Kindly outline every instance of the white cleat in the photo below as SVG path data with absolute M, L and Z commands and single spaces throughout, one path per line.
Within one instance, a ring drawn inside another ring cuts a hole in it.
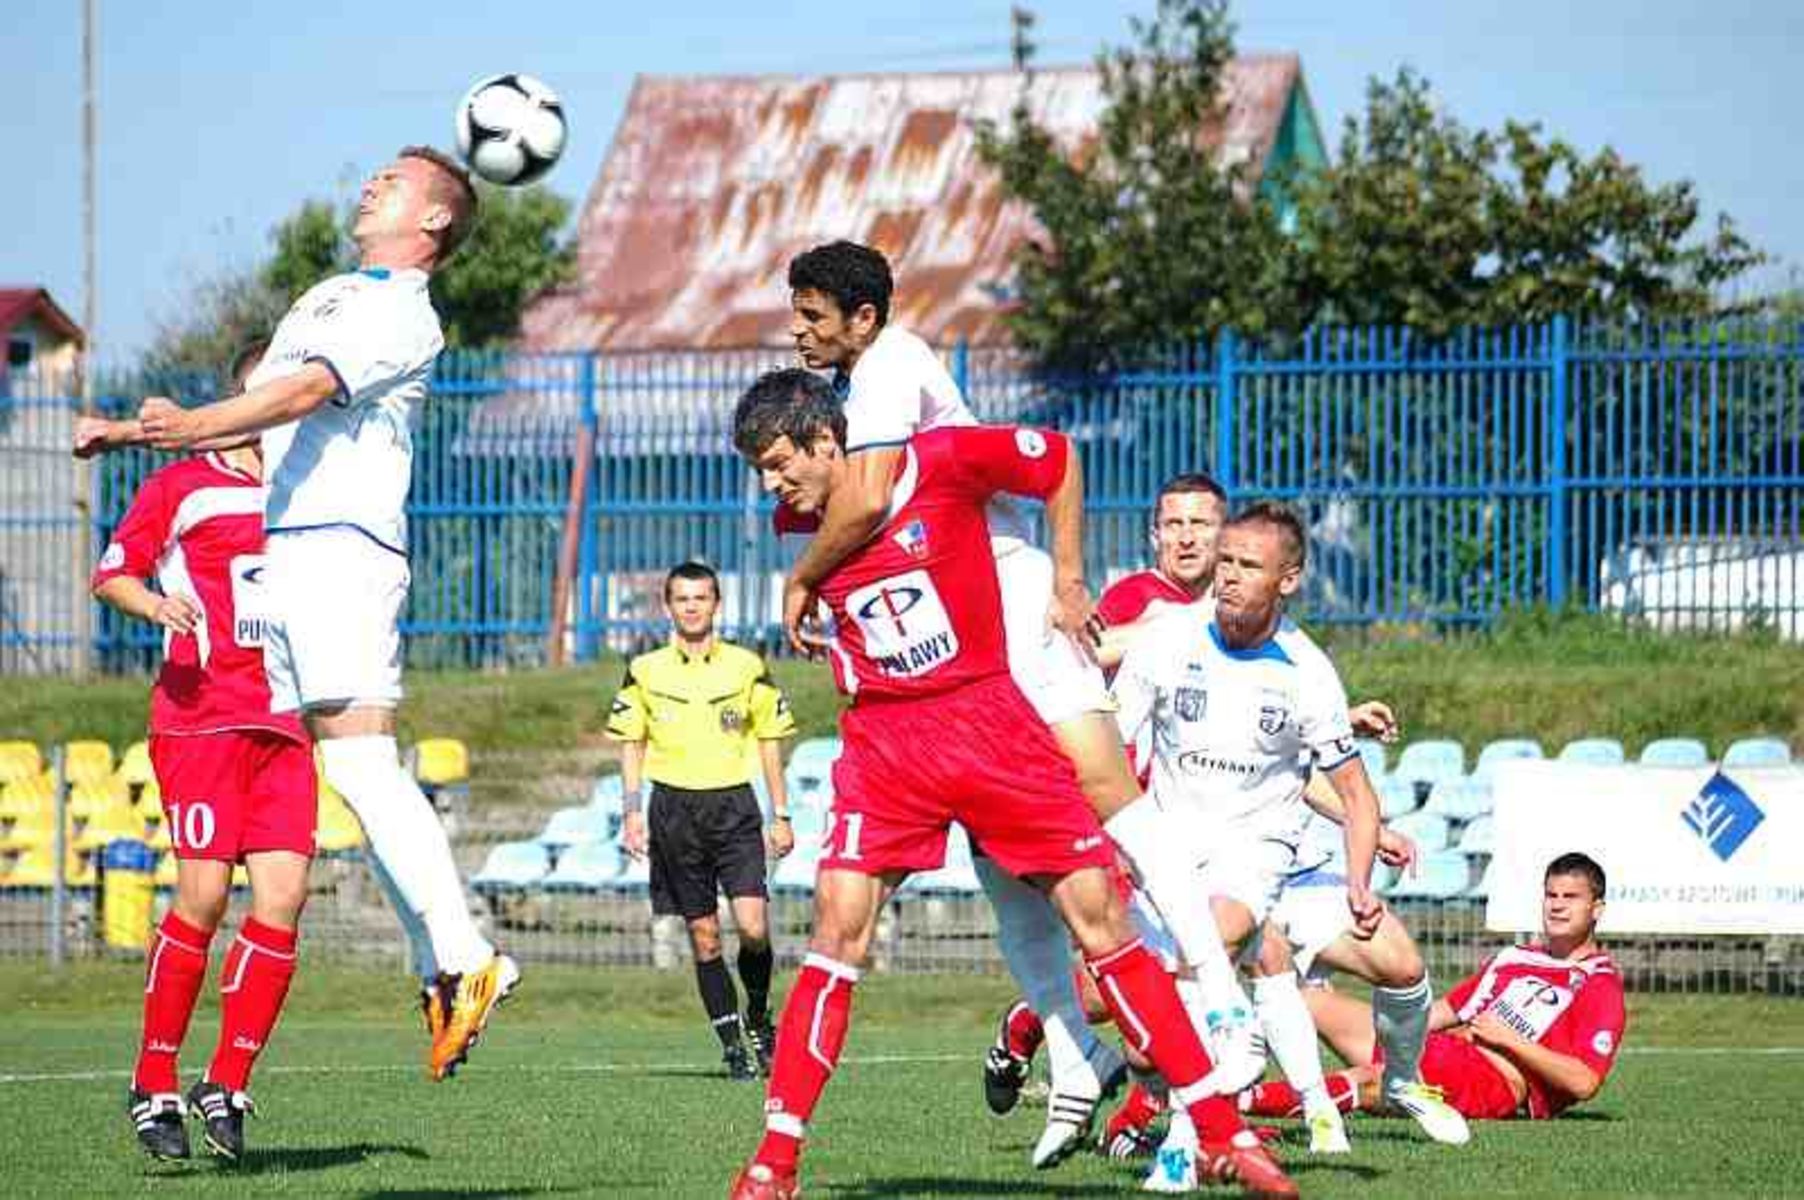
M 1143 1192 L 1162 1194 L 1189 1194 L 1199 1190 L 1196 1149 L 1187 1145 L 1169 1143 L 1158 1148 L 1151 1171 L 1140 1184 Z
M 1441 1144 L 1464 1145 L 1470 1141 L 1470 1129 L 1464 1117 L 1445 1101 L 1443 1090 L 1416 1080 L 1390 1086 L 1386 1093 L 1386 1110 L 1410 1116 L 1431 1139 Z
M 1096 1098 L 1055 1091 L 1049 1098 L 1046 1124 L 1040 1137 L 1031 1151 L 1031 1165 L 1037 1169 L 1047 1169 L 1057 1166 L 1087 1144 L 1098 1102 Z
M 1337 1109 L 1330 1108 L 1309 1116 L 1307 1123 L 1310 1136 L 1308 1151 L 1313 1155 L 1342 1155 L 1350 1153 L 1351 1149 L 1344 1120 Z
M 1209 1092 L 1233 1097 L 1258 1082 L 1265 1072 L 1266 1056 L 1257 1023 L 1245 1010 L 1236 1009 L 1229 1013 L 1211 1012 L 1208 1016 L 1208 1050 L 1213 1066 L 1204 1083 Z

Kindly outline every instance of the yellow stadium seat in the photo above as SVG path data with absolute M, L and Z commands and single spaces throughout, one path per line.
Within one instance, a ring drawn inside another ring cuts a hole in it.
M 469 780 L 469 751 L 461 740 L 453 738 L 427 738 L 415 746 L 416 762 L 415 774 L 419 782 L 429 788 L 465 783 Z
M 235 889 L 249 887 L 250 881 L 247 869 L 243 864 L 235 864 L 232 870 L 230 882 L 230 886 Z
M 47 843 L 22 850 L 12 866 L 0 880 L 0 888 L 49 888 L 55 883 L 54 848 Z M 71 853 L 66 856 L 65 878 L 71 886 L 91 885 L 94 880 L 91 869 L 83 877 L 83 868 L 78 856 Z
M 140 790 L 133 806 L 146 823 L 160 823 L 166 818 L 161 802 L 160 788 L 153 779 Z
M 23 850 L 51 846 L 54 840 L 55 819 L 53 810 L 45 807 L 24 814 L 4 824 L 4 831 L 0 833 L 0 849 Z
M 63 742 L 63 777 L 73 784 L 96 783 L 113 777 L 113 748 L 104 742 L 90 740 Z
M 71 790 L 68 805 L 68 813 L 79 821 L 86 821 L 102 814 L 130 807 L 129 791 L 123 782 L 109 776 L 99 781 L 77 784 Z
M 74 840 L 74 849 L 85 855 L 95 854 L 115 839 L 144 840 L 144 824 L 135 811 L 127 805 L 101 811 L 89 819 Z
M 179 872 L 178 860 L 172 850 L 163 853 L 160 857 L 153 881 L 156 887 L 174 887 L 178 884 Z
M 45 769 L 38 746 L 28 741 L 10 740 L 0 742 L 0 783 L 9 783 L 40 774 Z
M 0 787 L 0 824 L 38 813 L 51 814 L 54 809 L 53 794 L 39 785 L 38 777 L 30 779 L 10 782 Z
M 122 755 L 116 774 L 127 786 L 135 789 L 147 786 L 154 782 L 154 774 L 146 742 L 141 740 L 130 745 Z
M 316 850 L 323 854 L 339 853 L 360 847 L 365 839 L 360 822 L 343 798 L 322 779 L 320 783 L 315 839 Z
M 171 850 L 173 843 L 166 822 L 157 821 L 145 824 L 142 838 L 151 848 L 160 852 Z

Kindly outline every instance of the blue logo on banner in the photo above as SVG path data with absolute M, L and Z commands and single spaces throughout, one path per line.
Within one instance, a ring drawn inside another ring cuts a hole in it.
M 1765 814 L 1742 788 L 1719 772 L 1711 778 L 1682 814 L 1684 821 L 1722 861 L 1728 862 L 1765 818 Z

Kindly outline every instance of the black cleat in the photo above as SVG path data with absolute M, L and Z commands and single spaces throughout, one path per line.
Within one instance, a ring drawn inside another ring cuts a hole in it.
M 243 1152 L 243 1117 L 255 1109 L 249 1095 L 203 1079 L 190 1090 L 187 1097 L 190 1112 L 205 1123 L 205 1145 L 214 1154 L 231 1161 L 239 1160 Z
M 1008 1047 L 1008 1023 L 1016 1008 L 1024 1005 L 1018 1001 L 1004 1011 L 998 1023 L 995 1041 L 986 1052 L 983 1069 L 984 1097 L 989 1110 L 997 1116 L 1007 1115 L 1018 1105 L 1022 1088 L 1030 1073 L 1031 1061 L 1012 1052 Z
M 723 1058 L 728 1078 L 735 1081 L 754 1081 L 760 1078 L 757 1066 L 751 1053 L 741 1041 L 735 1041 L 725 1049 Z
M 775 1049 L 776 1032 L 770 1020 L 769 1013 L 759 1015 L 747 1014 L 744 1022 L 749 1043 L 757 1061 L 759 1074 L 767 1079 L 771 1072 Z
M 128 1112 L 132 1119 L 139 1144 L 153 1158 L 164 1162 L 190 1159 L 190 1145 L 184 1121 L 184 1106 L 182 1097 L 176 1093 L 148 1093 L 134 1088 L 128 1091 Z

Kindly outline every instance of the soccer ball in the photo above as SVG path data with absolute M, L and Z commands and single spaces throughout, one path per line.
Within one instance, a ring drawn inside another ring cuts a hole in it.
M 560 100 L 543 82 L 525 74 L 503 74 L 480 80 L 467 92 L 456 111 L 456 136 L 459 153 L 478 176 L 499 185 L 527 184 L 543 176 L 560 158 L 566 139 L 566 125 Z

